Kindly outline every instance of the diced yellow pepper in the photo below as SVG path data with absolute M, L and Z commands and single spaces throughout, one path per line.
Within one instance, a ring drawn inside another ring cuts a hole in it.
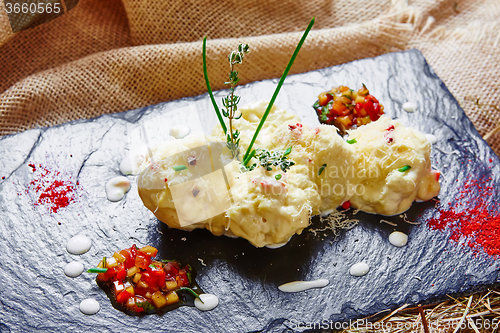
M 118 263 L 117 260 L 113 257 L 109 257 L 111 258 L 107 258 L 106 263 L 106 268 L 111 268 L 115 267 L 119 265 L 119 261 Z
M 179 297 L 175 291 L 170 291 L 166 296 L 166 303 L 167 305 L 171 304 L 176 303 L 179 301 Z
M 122 255 L 116 252 L 113 255 L 113 256 L 116 260 L 117 262 L 122 263 L 127 259 Z
M 130 277 L 135 275 L 135 274 L 140 272 L 140 269 L 136 266 L 134 266 L 130 268 L 127 271 L 127 276 Z
M 174 290 L 178 288 L 178 286 L 176 282 L 177 281 L 166 281 L 165 286 L 168 291 L 170 291 Z
M 138 287 L 147 289 L 150 286 L 147 283 L 141 280 L 137 283 L 137 285 Z
M 161 291 L 156 291 L 156 292 L 152 294 L 151 298 L 154 304 L 157 308 L 160 308 L 166 305 L 167 305 L 167 300 L 163 294 L 162 295 Z
M 133 296 L 135 295 L 135 291 L 133 286 L 131 286 L 127 288 L 124 290 L 128 292 Z
M 153 247 L 148 245 L 149 246 L 145 246 L 138 251 L 140 251 L 147 254 L 153 256 L 151 257 L 155 257 L 158 251 L 157 249 Z

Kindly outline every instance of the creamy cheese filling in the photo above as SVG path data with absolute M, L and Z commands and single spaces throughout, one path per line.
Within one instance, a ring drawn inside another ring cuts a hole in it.
M 211 136 L 193 133 L 182 139 L 169 141 L 151 149 L 140 168 L 138 180 L 139 194 L 144 204 L 162 221 L 172 227 L 187 230 L 206 228 L 216 235 L 228 234 L 245 238 L 258 247 L 285 243 L 295 234 L 300 234 L 308 225 L 312 215 L 331 210 L 349 200 L 353 206 L 367 212 L 389 215 L 398 214 L 408 209 L 414 200 L 428 200 L 439 193 L 438 174 L 430 168 L 430 144 L 422 133 L 404 126 L 386 117 L 348 133 L 351 145 L 338 135 L 335 127 L 326 125 L 310 128 L 302 124 L 297 116 L 273 106 L 265 124 L 253 147 L 271 150 L 284 150 L 291 148 L 290 158 L 295 164 L 286 172 L 274 168 L 270 172 L 259 166 L 253 170 L 243 172 L 240 162 L 233 160 L 225 147 L 225 136 L 220 127 L 215 128 Z M 245 151 L 267 106 L 267 102 L 259 102 L 240 109 L 243 117 L 233 122 L 233 127 L 240 131 L 241 151 Z M 250 165 L 258 161 L 252 158 Z

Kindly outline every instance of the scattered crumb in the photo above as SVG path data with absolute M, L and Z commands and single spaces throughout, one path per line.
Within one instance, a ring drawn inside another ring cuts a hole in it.
M 180 239 L 183 241 L 186 241 L 187 239 L 188 238 L 184 237 Z

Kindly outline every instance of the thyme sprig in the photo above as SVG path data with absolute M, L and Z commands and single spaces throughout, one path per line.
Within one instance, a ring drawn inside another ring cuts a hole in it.
M 281 169 L 284 173 L 292 166 L 296 163 L 292 162 L 294 161 L 288 160 L 288 156 L 291 152 L 292 148 L 290 147 L 284 151 L 278 151 L 274 150 L 270 151 L 266 149 L 260 149 L 254 150 L 255 152 L 252 156 L 258 159 L 258 162 L 253 164 L 246 168 L 250 171 L 254 169 L 258 166 L 262 166 L 268 171 L 272 171 L 274 166 L 277 170 Z
M 228 118 L 229 128 L 229 133 L 226 133 L 227 137 L 227 148 L 231 151 L 233 159 L 237 157 L 239 153 L 240 133 L 238 130 L 233 130 L 232 121 L 241 118 L 242 114 L 238 112 L 238 104 L 241 98 L 233 93 L 235 88 L 240 79 L 237 71 L 234 70 L 234 65 L 238 64 L 242 64 L 244 55 L 249 52 L 249 46 L 246 44 L 239 44 L 238 49 L 231 52 L 228 58 L 231 70 L 229 74 L 229 81 L 225 82 L 225 84 L 230 86 L 230 91 L 229 95 L 222 99 L 224 109 L 221 111 L 224 117 Z

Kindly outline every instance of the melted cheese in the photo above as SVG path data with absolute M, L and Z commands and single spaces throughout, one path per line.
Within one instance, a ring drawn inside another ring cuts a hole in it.
M 285 173 L 280 170 L 268 171 L 261 167 L 242 173 L 240 163 L 231 159 L 230 153 L 221 146 L 217 147 L 214 142 L 225 142 L 225 136 L 220 127 L 215 128 L 211 136 L 207 137 L 200 134 L 191 134 L 183 139 L 166 142 L 152 149 L 141 166 L 138 181 L 139 194 L 144 203 L 158 219 L 172 227 L 187 230 L 206 228 L 216 235 L 228 234 L 245 238 L 257 247 L 285 243 L 295 234 L 299 234 L 309 225 L 310 217 L 323 211 L 331 211 L 348 199 L 356 207 L 364 211 L 388 215 L 397 214 L 406 210 L 414 200 L 427 200 L 440 192 L 436 176 L 430 169 L 430 144 L 422 134 L 385 117 L 350 133 L 350 139 L 356 138 L 357 144 L 348 144 L 338 135 L 335 127 L 324 125 L 310 129 L 296 116 L 274 106 L 255 143 L 256 148 L 283 150 L 292 147 L 289 157 L 295 164 Z M 267 102 L 259 102 L 240 109 L 243 117 L 233 122 L 233 127 L 240 131 L 241 151 L 245 151 L 267 106 Z M 387 144 L 386 129 L 392 125 L 393 143 Z M 410 164 L 411 169 L 401 174 L 397 169 Z M 276 174 L 282 174 L 277 181 Z M 182 171 L 178 166 L 186 166 Z M 250 164 L 257 162 L 254 158 Z
M 408 209 L 414 200 L 427 200 L 435 196 L 439 191 L 439 184 L 431 169 L 430 158 L 430 144 L 424 134 L 413 129 L 404 127 L 399 123 L 383 115 L 379 120 L 349 132 L 349 139 L 354 139 L 358 142 L 352 145 L 355 150 L 357 158 L 355 165 L 357 179 L 359 183 L 354 194 L 350 200 L 354 207 L 366 212 L 388 215 L 400 214 Z M 402 172 L 397 170 L 407 165 L 411 166 L 409 170 Z

